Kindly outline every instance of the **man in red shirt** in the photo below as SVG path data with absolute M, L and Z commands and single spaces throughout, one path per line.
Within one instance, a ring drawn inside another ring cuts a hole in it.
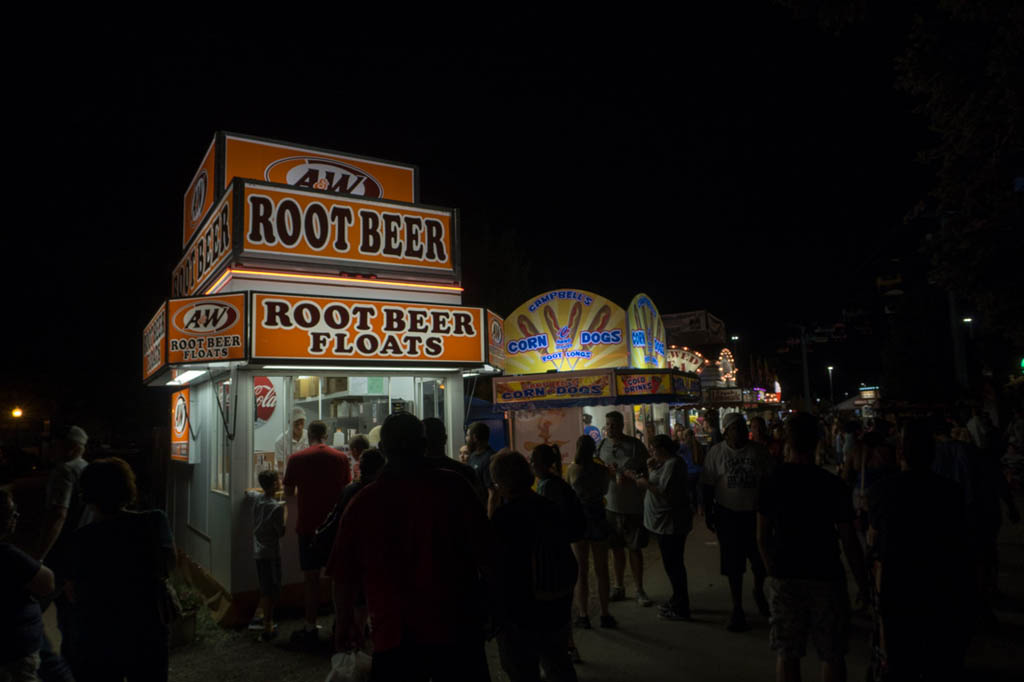
M 316 529 L 320 526 L 339 499 L 344 488 L 351 480 L 350 462 L 346 455 L 326 445 L 327 427 L 322 421 L 313 421 L 308 428 L 309 447 L 293 454 L 288 458 L 284 482 L 285 498 L 297 497 L 297 511 L 296 532 L 298 536 L 300 565 L 305 577 L 305 628 L 292 633 L 293 642 L 303 644 L 314 644 L 318 639 L 316 617 L 319 601 L 319 583 L 322 565 L 313 550 Z
M 483 577 L 492 575 L 492 542 L 485 511 L 473 491 L 458 474 L 431 466 L 425 457 L 426 441 L 422 423 L 413 415 L 402 413 L 387 417 L 381 432 L 381 447 L 388 461 L 378 478 L 355 497 L 344 512 L 326 571 L 334 580 L 334 598 L 337 611 L 336 648 L 343 651 L 361 645 L 362 634 L 353 617 L 356 600 L 363 592 L 373 626 L 373 680 L 425 681 L 429 679 L 489 680 L 483 637 L 484 603 Z

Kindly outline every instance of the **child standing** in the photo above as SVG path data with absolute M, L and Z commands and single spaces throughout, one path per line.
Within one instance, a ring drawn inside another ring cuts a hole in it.
M 282 576 L 279 540 L 285 533 L 285 518 L 286 510 L 284 502 L 276 500 L 276 493 L 282 489 L 278 473 L 274 470 L 270 469 L 259 472 L 258 479 L 263 493 L 254 493 L 253 522 L 253 543 L 260 593 L 260 604 L 263 614 L 262 624 L 264 628 L 256 640 L 260 642 L 272 640 L 277 634 L 273 618 L 273 608 L 281 590 Z

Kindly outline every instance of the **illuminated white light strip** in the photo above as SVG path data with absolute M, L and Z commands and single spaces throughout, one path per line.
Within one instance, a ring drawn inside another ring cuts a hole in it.
M 297 365 L 264 365 L 263 370 L 321 371 L 383 372 L 457 372 L 460 368 L 454 367 L 432 367 L 428 366 L 408 367 L 382 367 L 360 366 L 319 366 Z
M 232 277 L 237 275 L 242 276 L 248 275 L 272 277 L 287 280 L 291 279 L 316 282 L 321 281 L 335 283 L 353 284 L 361 286 L 378 287 L 424 289 L 434 291 L 456 292 L 460 293 L 464 291 L 463 287 L 457 286 L 373 279 L 276 271 L 270 270 L 256 270 L 240 268 L 233 268 L 228 270 L 206 290 L 205 295 L 213 294 Z
M 206 374 L 206 370 L 187 370 L 172 380 L 168 381 L 166 385 L 183 385 Z

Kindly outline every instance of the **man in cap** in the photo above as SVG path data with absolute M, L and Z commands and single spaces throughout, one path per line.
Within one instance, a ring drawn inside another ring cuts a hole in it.
M 756 511 L 758 503 L 758 490 L 763 479 L 772 469 L 772 459 L 764 447 L 749 441 L 746 421 L 741 413 L 728 413 L 722 420 L 724 440 L 712 447 L 706 456 L 701 480 L 704 488 L 705 511 L 708 528 L 718 536 L 721 574 L 728 577 L 733 606 L 727 629 L 736 632 L 749 629 L 742 606 L 742 591 L 743 579 L 748 559 L 754 576 L 754 597 L 761 615 L 768 617 L 769 609 L 764 593 L 766 569 L 758 548 L 756 534 Z
M 309 445 L 305 429 L 306 421 L 306 415 L 303 409 L 297 407 L 292 409 L 291 416 L 290 429 L 281 433 L 275 443 L 275 459 L 279 466 L 287 461 L 288 457 L 294 453 L 306 449 Z
M 71 536 L 81 523 L 84 509 L 80 496 L 80 477 L 87 464 L 83 457 L 88 439 L 86 432 L 80 426 L 71 426 L 65 435 L 55 443 L 54 451 L 56 464 L 47 481 L 42 532 L 34 553 L 35 558 L 46 563 L 55 573 L 58 625 L 62 633 L 62 655 L 69 661 L 73 660 L 74 635 L 71 620 L 71 606 L 63 592 L 63 587 L 68 579 L 70 540 Z

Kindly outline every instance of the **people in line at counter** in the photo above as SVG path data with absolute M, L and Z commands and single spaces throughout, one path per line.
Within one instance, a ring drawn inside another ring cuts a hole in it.
M 368 437 L 363 434 L 357 434 L 348 442 L 348 451 L 353 481 L 357 481 L 360 477 L 360 462 L 363 452 L 371 447 Z
M 381 681 L 435 679 L 489 681 L 483 634 L 485 593 L 480 576 L 493 576 L 493 555 L 491 535 L 484 510 L 472 490 L 458 475 L 433 467 L 425 460 L 426 441 L 422 422 L 410 413 L 389 415 L 381 429 L 381 447 L 388 462 L 375 481 L 352 500 L 340 522 L 338 535 L 326 569 L 333 580 L 336 614 L 335 644 L 338 651 L 349 651 L 362 645 L 364 631 L 355 616 L 357 600 L 362 590 L 373 619 L 373 679 Z
M 275 452 L 276 460 L 279 464 L 287 461 L 288 457 L 293 454 L 309 447 L 305 429 L 306 423 L 306 413 L 300 408 L 296 407 L 292 409 L 289 429 L 281 433 L 275 441 Z
M 260 593 L 260 605 L 262 612 L 262 618 L 250 624 L 250 628 L 259 627 L 263 630 L 257 637 L 257 641 L 264 642 L 274 639 L 277 634 L 273 616 L 275 603 L 280 594 L 282 583 L 282 573 L 279 540 L 285 535 L 286 517 L 286 503 L 276 500 L 276 494 L 282 488 L 277 470 L 269 469 L 258 472 L 258 480 L 263 492 L 253 493 L 253 548 Z
M 95 460 L 82 471 L 81 480 L 82 499 L 94 520 L 72 534 L 68 591 L 71 596 L 77 639 L 72 667 L 77 680 L 151 680 L 159 682 L 168 680 L 168 639 L 173 613 L 168 607 L 166 581 L 175 564 L 175 551 L 168 519 L 162 510 L 129 511 L 137 496 L 134 474 L 126 461 L 117 457 Z
M 638 487 L 645 491 L 644 502 L 644 526 L 657 540 L 666 573 L 672 589 L 671 599 L 657 609 L 659 616 L 667 620 L 690 620 L 690 603 L 688 593 L 688 582 L 684 559 L 686 537 L 692 529 L 692 512 L 688 493 L 686 461 L 677 455 L 678 447 L 668 435 L 658 434 L 652 440 L 652 457 L 648 464 L 649 474 L 645 477 L 626 469 L 624 475 L 634 480 Z
M 13 498 L 7 490 L 0 488 L 0 573 L 4 576 L 0 589 L 0 679 L 25 680 L 34 680 L 40 664 L 40 652 L 44 631 L 41 609 L 37 600 L 52 595 L 55 585 L 53 572 L 39 561 L 6 541 L 14 534 L 19 515 Z
M 437 468 L 453 471 L 463 477 L 472 488 L 482 505 L 486 506 L 487 500 L 487 493 L 475 470 L 471 466 L 456 459 L 448 457 L 446 453 L 446 446 L 448 438 L 445 426 L 442 420 L 435 417 L 423 419 L 426 439 L 426 454 L 428 461 Z
M 605 628 L 614 628 L 618 625 L 608 608 L 610 588 L 607 554 L 608 548 L 609 526 L 606 515 L 604 499 L 611 477 L 607 468 L 593 459 L 597 445 L 590 435 L 584 434 L 577 439 L 574 459 L 567 471 L 567 480 L 580 499 L 587 524 L 581 539 L 572 545 L 579 567 L 576 590 L 576 607 L 577 611 L 574 626 L 590 630 L 589 607 L 589 558 L 592 554 L 597 583 L 597 590 L 600 613 L 600 627 Z
M 720 571 L 728 578 L 733 608 L 726 628 L 734 633 L 749 629 L 742 605 L 742 585 L 748 559 L 754 576 L 754 599 L 762 616 L 768 617 L 769 611 L 764 592 L 766 569 L 758 548 L 756 538 L 756 515 L 758 489 L 763 479 L 771 470 L 773 463 L 765 448 L 749 441 L 744 415 L 735 412 L 727 414 L 723 420 L 725 440 L 712 447 L 706 456 L 702 477 L 703 493 L 706 506 L 705 516 L 708 528 L 717 534 L 720 553 Z
M 646 607 L 654 604 L 644 590 L 642 549 L 648 545 L 648 536 L 643 524 L 643 491 L 624 472 L 629 471 L 639 476 L 647 476 L 648 450 L 641 441 L 624 433 L 624 418 L 621 412 L 613 410 L 606 415 L 607 437 L 598 445 L 597 456 L 610 469 L 611 475 L 606 494 L 606 516 L 609 527 L 609 545 L 612 550 L 615 583 L 610 592 L 610 601 L 625 600 L 624 577 L 627 550 L 631 571 L 636 584 L 636 600 L 639 605 Z
M 484 422 L 476 422 L 469 427 L 466 434 L 466 443 L 468 451 L 467 463 L 474 469 L 484 489 L 490 491 L 493 487 L 490 471 L 490 460 L 495 451 L 489 446 L 490 429 Z
M 298 537 L 298 552 L 300 567 L 304 573 L 305 603 L 305 624 L 303 628 L 292 633 L 291 639 L 294 644 L 313 645 L 319 640 L 316 618 L 319 601 L 319 585 L 323 561 L 315 549 L 316 530 L 332 511 L 346 485 L 351 482 L 351 471 L 348 456 L 326 445 L 327 427 L 323 421 L 314 421 L 309 425 L 308 434 L 310 446 L 293 454 L 288 458 L 284 481 L 285 498 L 296 498 L 297 504 L 296 533 Z
M 88 440 L 86 432 L 80 426 L 71 426 L 63 437 L 55 443 L 56 465 L 50 473 L 47 483 L 42 531 L 34 553 L 35 558 L 46 563 L 53 570 L 55 577 L 55 592 L 41 603 L 44 612 L 52 601 L 57 611 L 58 626 L 61 633 L 61 654 L 72 666 L 76 641 L 70 603 L 63 589 L 68 577 L 72 535 L 81 523 L 85 512 L 85 507 L 81 501 L 80 478 L 88 463 L 83 457 Z

